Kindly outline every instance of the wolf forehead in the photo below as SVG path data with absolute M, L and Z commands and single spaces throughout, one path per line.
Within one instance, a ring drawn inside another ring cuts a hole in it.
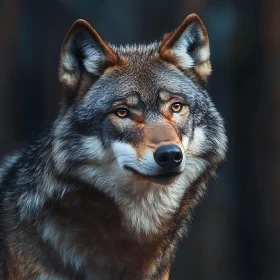
M 135 91 L 141 91 L 142 94 L 148 93 L 150 91 L 158 91 L 161 85 L 161 81 L 165 75 L 164 70 L 166 70 L 166 66 L 163 65 L 163 61 L 161 61 L 158 54 L 159 45 L 158 43 L 154 43 L 149 45 L 135 45 L 131 46 L 129 45 L 117 47 L 112 45 L 112 49 L 119 55 L 121 61 L 124 61 L 123 65 L 117 66 L 115 67 L 118 69 L 117 73 L 119 73 L 122 78 L 121 84 L 127 89 L 129 87 L 132 92 L 135 88 Z
M 194 87 L 197 81 L 194 76 L 185 72 L 180 71 L 175 65 L 167 63 L 159 56 L 159 43 L 153 43 L 148 45 L 135 45 L 131 46 L 129 45 L 117 47 L 114 46 L 113 48 L 119 55 L 122 58 L 126 61 L 126 65 L 123 68 L 128 76 L 133 77 L 137 77 L 142 83 L 144 86 L 147 82 L 151 83 L 164 85 L 170 87 L 170 91 L 174 90 L 178 92 L 182 90 L 186 87 L 186 84 L 190 84 Z
M 109 99 L 115 99 L 115 101 L 125 99 L 129 106 L 134 106 L 142 104 L 148 106 L 153 104 L 159 100 L 163 101 L 167 101 L 170 96 L 179 94 L 190 103 L 192 102 L 192 96 L 199 93 L 202 89 L 196 83 L 192 78 L 183 73 L 174 66 L 168 64 L 161 60 L 158 54 L 159 43 L 154 43 L 149 45 L 141 45 L 111 46 L 114 51 L 125 63 L 108 68 L 104 72 L 99 78 L 88 90 L 85 94 L 92 95 L 91 98 L 98 99 L 102 102 Z M 102 98 L 102 94 L 107 95 Z

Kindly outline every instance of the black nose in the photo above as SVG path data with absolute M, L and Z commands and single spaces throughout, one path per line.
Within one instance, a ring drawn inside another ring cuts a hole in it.
M 176 145 L 163 145 L 165 146 L 161 146 L 155 151 L 154 156 L 155 160 L 159 166 L 160 166 L 165 169 L 172 170 L 172 169 L 177 167 L 181 164 L 183 157 L 183 155 L 181 149 Z

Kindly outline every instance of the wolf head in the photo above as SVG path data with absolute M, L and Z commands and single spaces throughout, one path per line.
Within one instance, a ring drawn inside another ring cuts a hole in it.
M 99 189 L 116 198 L 123 199 L 128 195 L 132 196 L 147 191 L 152 193 L 157 189 L 172 190 L 174 198 L 177 202 L 189 186 L 203 174 L 213 172 L 225 155 L 226 143 L 223 122 L 205 89 L 205 85 L 211 71 L 209 43 L 206 30 L 198 15 L 192 14 L 186 18 L 178 28 L 163 37 L 162 41 L 147 45 L 117 47 L 106 43 L 84 19 L 76 21 L 66 36 L 62 46 L 59 75 L 63 90 L 60 115 L 56 123 L 53 156 L 56 168 L 62 174 L 79 179 Z

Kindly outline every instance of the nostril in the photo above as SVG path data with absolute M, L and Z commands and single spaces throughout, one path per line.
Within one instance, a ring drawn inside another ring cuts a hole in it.
M 168 162 L 168 154 L 164 153 L 163 153 L 159 155 L 157 159 L 158 161 L 164 163 Z
M 174 157 L 174 160 L 177 161 L 181 161 L 182 159 L 182 153 L 177 152 Z

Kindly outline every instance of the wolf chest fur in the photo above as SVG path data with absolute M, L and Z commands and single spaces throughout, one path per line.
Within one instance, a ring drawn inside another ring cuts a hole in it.
M 185 232 L 191 211 L 203 195 L 207 179 L 214 175 L 216 169 L 225 156 L 227 141 L 222 120 L 205 88 L 206 83 L 211 71 L 209 43 L 206 29 L 198 16 L 192 13 L 174 31 L 165 35 L 161 41 L 146 45 L 117 47 L 106 43 L 85 20 L 77 20 L 67 34 L 62 45 L 59 72 L 62 94 L 60 110 L 57 118 L 50 129 L 33 144 L 4 160 L 0 170 L 0 279 L 17 280 L 44 279 L 113 279 L 164 280 L 168 279 L 177 244 Z

